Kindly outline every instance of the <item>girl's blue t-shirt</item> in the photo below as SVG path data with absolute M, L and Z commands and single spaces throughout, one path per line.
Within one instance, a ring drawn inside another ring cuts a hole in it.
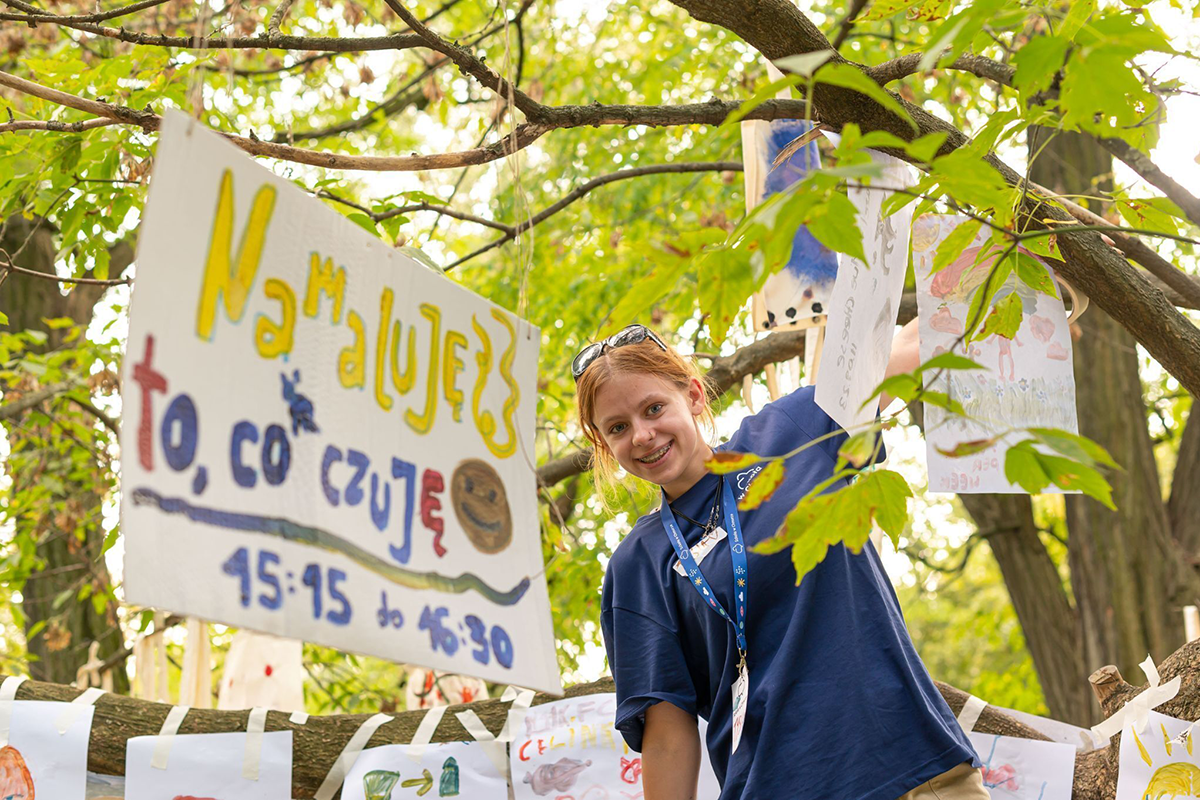
M 856 555 L 840 545 L 830 547 L 825 559 L 797 585 L 789 550 L 769 556 L 749 553 L 747 612 L 749 695 L 745 727 L 737 752 L 731 755 L 732 686 L 737 676 L 738 652 L 731 624 L 708 607 L 685 578 L 673 569 L 676 557 L 656 510 L 640 518 L 613 554 L 604 579 L 601 624 L 618 699 L 615 724 L 631 748 L 641 752 L 646 709 L 664 700 L 709 721 L 707 747 L 725 800 L 775 798 L 858 800 L 891 800 L 965 761 L 979 762 L 967 738 L 915 652 L 894 591 L 870 542 Z M 744 421 L 734 436 L 720 449 L 778 456 L 839 428 L 815 403 L 811 386 L 773 402 Z M 768 502 L 739 516 L 748 548 L 774 534 L 799 498 L 832 474 L 843 431 L 786 460 L 786 478 Z M 727 538 L 701 561 L 702 572 L 725 608 L 730 610 L 733 575 Z M 707 475 L 672 505 L 694 520 L 705 521 L 718 493 L 718 477 Z M 729 476 L 740 499 L 760 466 Z M 676 514 L 689 546 L 698 543 L 703 531 Z

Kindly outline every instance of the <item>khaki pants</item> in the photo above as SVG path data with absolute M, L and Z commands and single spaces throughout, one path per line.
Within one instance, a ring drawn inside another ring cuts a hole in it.
M 899 800 L 989 800 L 990 796 L 983 784 L 980 770 L 972 767 L 969 762 L 965 762 L 931 779 L 903 795 Z

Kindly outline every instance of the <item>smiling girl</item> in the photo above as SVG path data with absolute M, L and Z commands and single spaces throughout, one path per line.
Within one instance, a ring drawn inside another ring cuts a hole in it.
M 745 419 L 722 449 L 777 457 L 810 440 L 821 440 L 785 461 L 786 476 L 769 501 L 748 512 L 735 509 L 759 467 L 719 477 L 704 466 L 712 452 L 701 426 L 712 427 L 710 393 L 695 367 L 644 326 L 635 325 L 581 351 L 573 363 L 580 423 L 594 446 L 594 473 L 600 489 L 616 481 L 617 468 L 662 488 L 662 506 L 639 519 L 613 555 L 604 580 L 601 623 L 618 699 L 615 724 L 631 748 L 641 752 L 645 800 L 687 800 L 695 797 L 700 759 L 696 715 L 708 719 L 707 745 L 725 800 L 792 798 L 851 800 L 987 800 L 971 745 L 916 654 L 892 587 L 870 542 L 857 555 L 837 544 L 799 586 L 789 554 L 757 555 L 750 549 L 774 534 L 801 497 L 832 474 L 845 433 L 813 402 L 813 387 L 802 388 Z M 895 338 L 888 375 L 917 367 L 917 333 L 912 323 Z

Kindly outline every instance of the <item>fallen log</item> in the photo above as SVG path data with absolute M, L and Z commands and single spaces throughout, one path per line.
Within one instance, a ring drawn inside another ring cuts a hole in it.
M 292 730 L 294 750 L 292 797 L 311 798 L 350 737 L 371 714 L 312 715 L 303 726 L 290 722 L 286 712 L 269 712 L 266 727 L 268 731 Z M 88 769 L 99 774 L 124 775 L 126 742 L 131 737 L 157 734 L 172 706 L 108 693 L 97 700 L 89 748 Z M 1185 646 L 1158 665 L 1163 682 L 1182 675 L 1182 685 L 1178 696 L 1157 709 L 1165 714 L 1187 720 L 1200 718 L 1200 641 Z M 1115 800 L 1119 734 L 1110 746 L 1077 755 L 1073 800 Z M 506 720 L 509 703 L 493 699 L 450 707 L 434 734 L 433 742 L 463 741 L 471 738 L 455 717 L 455 712 L 472 709 L 491 732 L 498 733 Z M 1123 680 L 1115 667 L 1104 667 L 1091 676 L 1092 688 L 1106 715 L 1111 715 L 1148 687 L 1134 687 Z M 192 709 L 178 731 L 183 734 L 245 731 L 248 712 Z M 975 726 L 975 731 L 1040 740 L 1049 738 L 990 705 L 984 710 Z M 370 738 L 369 746 L 409 743 L 426 711 L 398 712 Z M 82 692 L 71 686 L 26 680 L 18 689 L 17 700 L 70 701 Z M 569 697 L 614 691 L 611 677 L 566 689 Z M 936 685 L 956 715 L 970 694 L 939 681 Z M 539 692 L 533 702 L 537 705 L 558 699 Z

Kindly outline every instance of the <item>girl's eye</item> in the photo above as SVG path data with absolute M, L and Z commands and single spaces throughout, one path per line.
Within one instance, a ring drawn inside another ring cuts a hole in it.
M 618 424 L 610 428 L 610 435 L 615 435 L 619 433 L 623 430 L 623 424 Z
M 655 403 L 650 406 L 647 412 L 652 415 L 656 414 L 663 408 L 663 404 L 659 403 Z

